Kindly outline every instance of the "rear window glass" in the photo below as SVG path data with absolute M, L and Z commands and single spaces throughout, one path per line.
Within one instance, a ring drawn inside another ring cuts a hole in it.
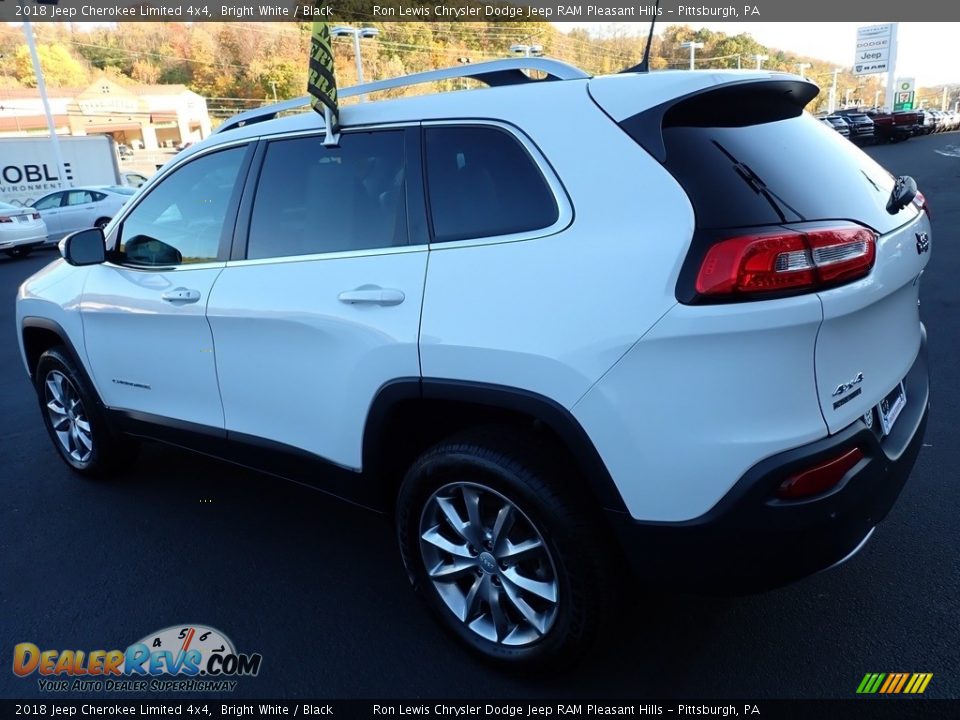
M 830 219 L 848 219 L 862 223 L 884 233 L 902 225 L 917 213 L 911 204 L 895 217 L 888 214 L 885 207 L 895 181 L 891 174 L 845 138 L 807 113 L 792 118 L 738 127 L 665 127 L 662 132 L 666 151 L 665 165 L 686 191 L 694 207 L 698 226 L 703 229 L 712 229 Z

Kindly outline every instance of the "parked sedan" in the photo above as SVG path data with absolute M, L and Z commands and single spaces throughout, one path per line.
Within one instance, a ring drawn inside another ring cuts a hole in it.
M 51 193 L 32 203 L 32 207 L 40 212 L 47 229 L 49 242 L 55 242 L 72 232 L 93 227 L 104 227 L 136 191 L 132 188 L 112 185 L 81 187 Z
M 40 214 L 31 208 L 20 207 L 0 202 L 0 251 L 10 256 L 26 256 L 34 249 L 44 244 L 47 239 L 47 228 Z

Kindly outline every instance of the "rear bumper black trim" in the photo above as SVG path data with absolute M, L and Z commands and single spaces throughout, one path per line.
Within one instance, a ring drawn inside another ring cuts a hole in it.
M 608 513 L 608 518 L 640 578 L 682 589 L 725 593 L 750 592 L 779 586 L 830 567 L 850 555 L 890 511 L 911 472 L 922 445 L 929 409 L 929 386 L 925 342 L 904 381 L 908 402 L 889 436 L 882 439 L 861 420 L 825 439 L 772 456 L 754 465 L 710 511 L 696 519 L 675 523 L 641 522 L 619 513 Z M 805 501 L 786 502 L 774 498 L 775 489 L 794 472 L 835 456 L 852 447 L 860 447 L 865 456 L 830 492 Z

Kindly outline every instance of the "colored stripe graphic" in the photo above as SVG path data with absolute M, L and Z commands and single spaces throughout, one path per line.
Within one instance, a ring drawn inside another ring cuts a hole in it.
M 933 673 L 866 673 L 856 690 L 857 694 L 912 694 L 923 694 L 932 679 Z

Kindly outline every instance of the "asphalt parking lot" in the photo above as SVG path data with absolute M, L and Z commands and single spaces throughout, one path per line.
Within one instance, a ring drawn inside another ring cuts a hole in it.
M 260 676 L 241 682 L 232 697 L 325 698 L 500 697 L 852 697 L 865 672 L 933 672 L 926 697 L 960 698 L 960 474 L 960 381 L 960 283 L 960 132 L 873 148 L 867 151 L 895 174 L 912 174 L 929 200 L 934 228 L 932 261 L 923 279 L 921 314 L 928 328 L 934 402 L 924 449 L 898 504 L 862 553 L 843 567 L 775 592 L 742 598 L 703 598 L 662 593 L 636 599 L 633 612 L 619 621 L 620 632 L 568 674 L 535 678 L 491 670 L 460 651 L 423 612 L 407 586 L 388 521 L 300 487 L 167 447 L 149 445 L 127 475 L 109 482 L 80 481 L 67 470 L 50 445 L 16 347 L 13 300 L 18 283 L 55 257 L 50 250 L 20 261 L 0 258 L 0 639 L 0 666 L 8 668 L 14 644 L 29 641 L 43 648 L 120 649 L 156 630 L 185 622 L 220 628 L 242 651 L 263 653 Z M 41 697 L 36 682 L 0 669 L 0 697 Z

